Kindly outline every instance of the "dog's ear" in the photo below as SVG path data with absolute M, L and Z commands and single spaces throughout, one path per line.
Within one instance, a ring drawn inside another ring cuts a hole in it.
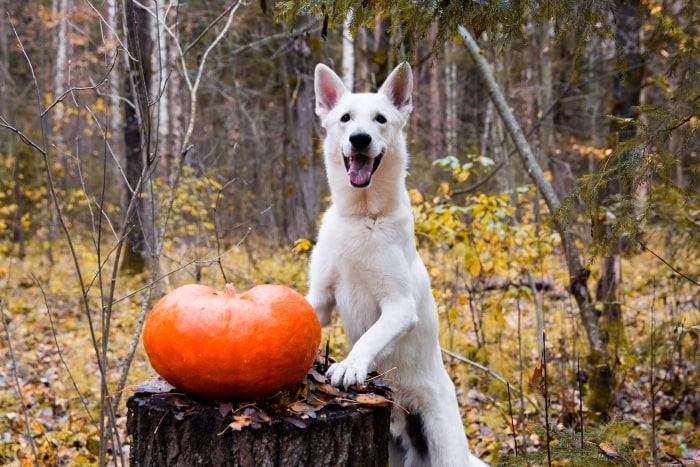
M 381 87 L 378 92 L 387 95 L 393 104 L 404 116 L 408 117 L 412 109 L 412 95 L 413 79 L 411 67 L 407 62 L 403 62 L 394 69 Z
M 341 80 L 336 73 L 324 64 L 317 64 L 315 71 L 314 85 L 316 98 L 316 114 L 321 117 L 325 116 L 337 103 L 341 96 L 349 92 Z

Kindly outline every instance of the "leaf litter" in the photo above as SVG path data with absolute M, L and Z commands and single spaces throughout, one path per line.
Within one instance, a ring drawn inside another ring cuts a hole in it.
M 281 421 L 303 429 L 315 420 L 338 415 L 341 409 L 346 412 L 350 409 L 364 410 L 370 408 L 383 407 L 393 404 L 392 395 L 393 388 L 375 374 L 371 374 L 365 384 L 344 389 L 333 386 L 322 373 L 322 369 L 329 363 L 327 357 L 317 356 L 314 366 L 309 370 L 306 377 L 292 388 L 281 391 L 271 397 L 248 400 L 238 400 L 216 401 L 219 414 L 229 420 L 227 425 L 218 435 L 224 434 L 227 430 L 240 431 L 247 429 L 259 429 L 263 426 Z M 180 420 L 197 407 L 198 400 L 182 393 L 158 376 L 132 387 L 134 394 L 146 394 L 163 399 L 176 419 Z

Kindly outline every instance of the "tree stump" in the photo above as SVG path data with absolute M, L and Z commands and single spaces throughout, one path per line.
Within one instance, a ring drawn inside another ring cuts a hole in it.
M 242 467 L 337 466 L 386 466 L 388 462 L 388 447 L 390 418 L 389 389 L 378 381 L 355 391 L 342 391 L 327 384 L 313 368 L 306 379 L 292 390 L 282 392 L 271 398 L 246 401 L 215 401 L 195 397 L 172 390 L 162 391 L 162 379 L 156 386 L 150 382 L 137 387 L 134 395 L 128 399 L 127 432 L 131 439 L 130 454 L 131 466 L 238 466 Z

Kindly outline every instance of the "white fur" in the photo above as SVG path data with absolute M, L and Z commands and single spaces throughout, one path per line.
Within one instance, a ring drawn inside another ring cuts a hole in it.
M 414 229 L 411 205 L 404 181 L 408 160 L 403 130 L 412 109 L 412 73 L 409 65 L 405 62 L 395 69 L 377 93 L 350 93 L 331 69 L 319 63 L 315 72 L 316 111 L 326 132 L 323 148 L 332 204 L 325 214 L 311 258 L 309 292 L 307 298 L 316 311 L 323 326 L 329 324 L 334 306 L 339 312 L 348 338 L 353 347 L 346 359 L 331 366 L 327 373 L 334 385 L 347 387 L 364 381 L 369 371 L 388 372 L 387 377 L 397 383 L 396 403 L 421 417 L 427 445 L 427 458 L 423 459 L 406 439 L 401 450 L 392 449 L 391 465 L 418 466 L 480 466 L 487 465 L 469 452 L 453 384 L 443 365 L 438 338 L 438 318 L 427 271 L 415 248 Z M 373 159 L 382 153 L 381 162 L 372 176 L 368 186 L 361 188 L 352 186 L 343 158 L 359 152 Z M 405 412 L 395 407 L 392 414 L 392 434 L 396 439 L 407 438 Z M 350 143 L 350 135 L 358 132 L 371 136 L 371 143 L 360 151 Z

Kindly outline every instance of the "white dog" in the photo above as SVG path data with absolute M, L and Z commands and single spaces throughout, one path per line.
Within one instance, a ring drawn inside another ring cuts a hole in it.
M 392 412 L 390 460 L 392 466 L 482 466 L 487 465 L 469 452 L 453 384 L 443 365 L 438 337 L 438 318 L 428 274 L 415 246 L 413 216 L 405 181 L 408 158 L 403 130 L 412 109 L 412 73 L 409 64 L 403 63 L 394 70 L 377 93 L 353 93 L 347 90 L 338 76 L 327 66 L 318 64 L 315 71 L 316 112 L 326 132 L 323 149 L 333 205 L 325 213 L 311 260 L 308 299 L 315 309 L 323 326 L 329 324 L 333 307 L 338 309 L 348 339 L 353 346 L 346 359 L 331 366 L 328 371 L 332 384 L 346 387 L 364 382 L 369 371 L 389 372 L 387 377 L 397 383 L 396 402 L 410 413 L 396 407 Z

